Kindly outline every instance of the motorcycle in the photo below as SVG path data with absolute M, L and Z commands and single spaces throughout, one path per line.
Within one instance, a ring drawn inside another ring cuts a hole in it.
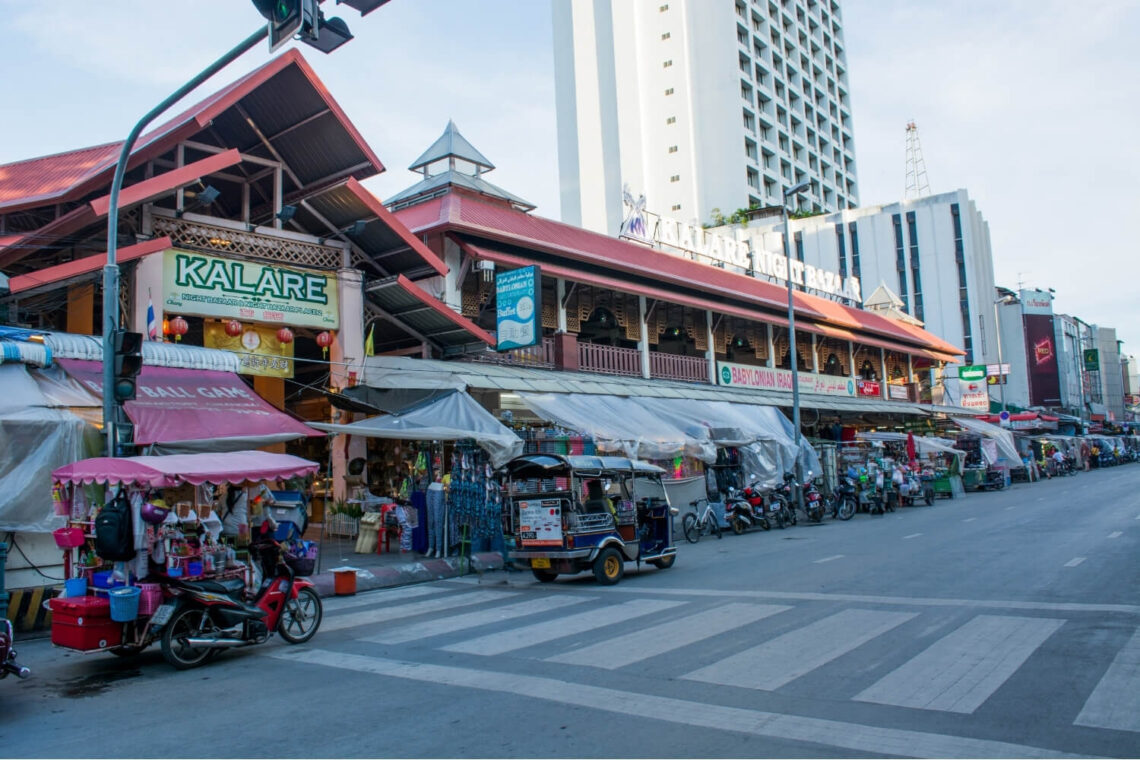
M 0 680 L 10 674 L 22 679 L 28 678 L 31 674 L 30 669 L 16 664 L 17 652 L 12 646 L 14 638 L 12 623 L 5 618 L 0 620 Z
M 855 478 L 849 475 L 841 480 L 831 504 L 833 518 L 845 521 L 851 519 L 858 507 L 859 500 L 857 483 Z
M 251 552 L 262 565 L 265 578 L 251 602 L 243 600 L 244 582 L 239 579 L 227 580 L 173 581 L 166 587 L 173 601 L 159 607 L 151 618 L 151 626 L 161 626 L 161 647 L 164 658 L 176 669 L 188 669 L 201 665 L 217 656 L 224 649 L 249 646 L 265 642 L 276 632 L 290 644 L 305 643 L 315 635 L 323 617 L 322 603 L 313 583 L 305 578 L 297 578 L 292 558 L 281 559 L 279 544 L 264 533 L 264 540 L 251 546 Z
M 731 528 L 736 535 L 741 535 L 757 524 L 764 530 L 771 530 L 767 518 L 761 513 L 757 513 L 748 499 L 752 492 L 751 488 L 747 488 L 739 495 L 730 487 L 726 501 L 727 519 Z
M 803 496 L 806 515 L 813 522 L 818 523 L 823 521 L 825 503 L 823 496 L 815 485 L 813 481 L 809 480 L 804 487 Z

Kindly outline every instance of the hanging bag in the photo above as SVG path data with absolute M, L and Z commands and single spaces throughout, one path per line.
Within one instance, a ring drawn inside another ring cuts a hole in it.
M 100 558 L 110 561 L 125 561 L 133 559 L 136 554 L 134 545 L 130 502 L 122 488 L 111 501 L 102 508 L 95 519 L 95 552 Z

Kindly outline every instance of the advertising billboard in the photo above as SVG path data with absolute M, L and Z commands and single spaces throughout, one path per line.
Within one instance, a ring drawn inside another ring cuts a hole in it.
M 1030 393 L 1030 405 L 1035 406 L 1059 406 L 1061 402 L 1059 368 L 1054 334 L 1053 317 L 1045 314 L 1025 314 L 1023 318 L 1026 346 Z
M 535 345 L 541 342 L 542 337 L 540 324 L 541 312 L 541 277 L 537 266 L 530 266 L 496 274 L 497 331 L 497 350 L 504 351 Z

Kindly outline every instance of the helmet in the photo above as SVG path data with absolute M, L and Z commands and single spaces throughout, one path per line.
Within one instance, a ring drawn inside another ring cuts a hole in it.
M 160 504 L 156 504 L 151 502 L 145 502 L 142 506 L 140 512 L 141 519 L 149 523 L 157 525 L 162 523 L 170 512 L 170 509 Z

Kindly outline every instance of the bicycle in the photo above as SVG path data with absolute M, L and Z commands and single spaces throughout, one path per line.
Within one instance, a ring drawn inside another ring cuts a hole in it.
M 707 499 L 699 499 L 690 503 L 694 510 L 685 514 L 682 522 L 683 532 L 687 541 L 696 544 L 706 532 L 711 533 L 720 539 L 722 535 L 718 519 L 712 506 Z M 701 512 L 699 507 L 700 503 L 704 503 L 704 508 Z

